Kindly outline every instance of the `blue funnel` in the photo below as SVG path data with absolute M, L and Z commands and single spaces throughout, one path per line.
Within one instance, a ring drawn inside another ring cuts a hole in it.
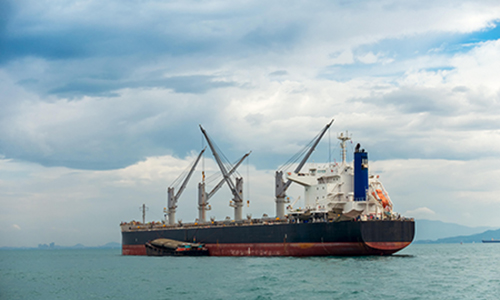
M 363 151 L 356 151 L 354 154 L 354 201 L 366 201 L 366 195 L 368 188 L 368 153 Z

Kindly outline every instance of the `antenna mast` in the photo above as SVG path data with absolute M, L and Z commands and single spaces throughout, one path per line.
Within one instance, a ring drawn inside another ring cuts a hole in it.
M 345 135 L 345 137 L 343 133 L 339 133 L 341 134 L 337 137 L 341 142 L 342 160 L 342 164 L 346 164 L 346 141 L 351 140 L 351 139 L 348 135 L 348 131 L 346 131 Z

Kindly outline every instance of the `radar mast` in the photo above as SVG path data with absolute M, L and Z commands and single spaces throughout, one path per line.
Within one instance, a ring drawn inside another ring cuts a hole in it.
M 342 133 L 339 134 L 337 138 L 341 141 L 342 160 L 342 164 L 346 165 L 346 141 L 351 140 L 351 139 L 348 134 L 348 131 L 346 131 L 345 135 Z

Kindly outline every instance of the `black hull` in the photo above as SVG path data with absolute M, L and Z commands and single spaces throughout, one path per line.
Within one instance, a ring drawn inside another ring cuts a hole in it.
M 201 226 L 165 228 L 138 228 L 126 225 L 122 226 L 122 246 L 124 255 L 146 255 L 144 244 L 150 241 L 160 238 L 166 238 L 180 241 L 205 244 L 211 255 L 234 256 L 246 255 L 255 256 L 279 256 L 283 255 L 300 256 L 329 255 L 387 255 L 398 251 L 409 245 L 414 237 L 414 221 L 406 220 L 375 220 L 367 221 L 324 222 L 312 223 L 289 223 Z

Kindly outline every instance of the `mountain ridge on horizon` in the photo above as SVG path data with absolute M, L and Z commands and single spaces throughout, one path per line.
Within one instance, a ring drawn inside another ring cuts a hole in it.
M 500 240 L 500 229 L 495 230 L 488 230 L 484 232 L 471 235 L 463 236 L 457 236 L 445 238 L 434 240 L 422 240 L 416 241 L 413 243 L 420 244 L 438 244 L 461 243 L 459 244 L 466 243 L 481 243 L 485 240 Z
M 448 238 L 452 238 L 462 236 L 467 236 L 479 234 L 483 233 L 490 230 L 495 230 L 499 227 L 491 227 L 485 226 L 475 227 L 471 227 L 454 223 L 449 223 L 436 220 L 418 219 L 414 221 L 416 222 L 415 235 L 414 242 L 430 241 L 434 241 Z

